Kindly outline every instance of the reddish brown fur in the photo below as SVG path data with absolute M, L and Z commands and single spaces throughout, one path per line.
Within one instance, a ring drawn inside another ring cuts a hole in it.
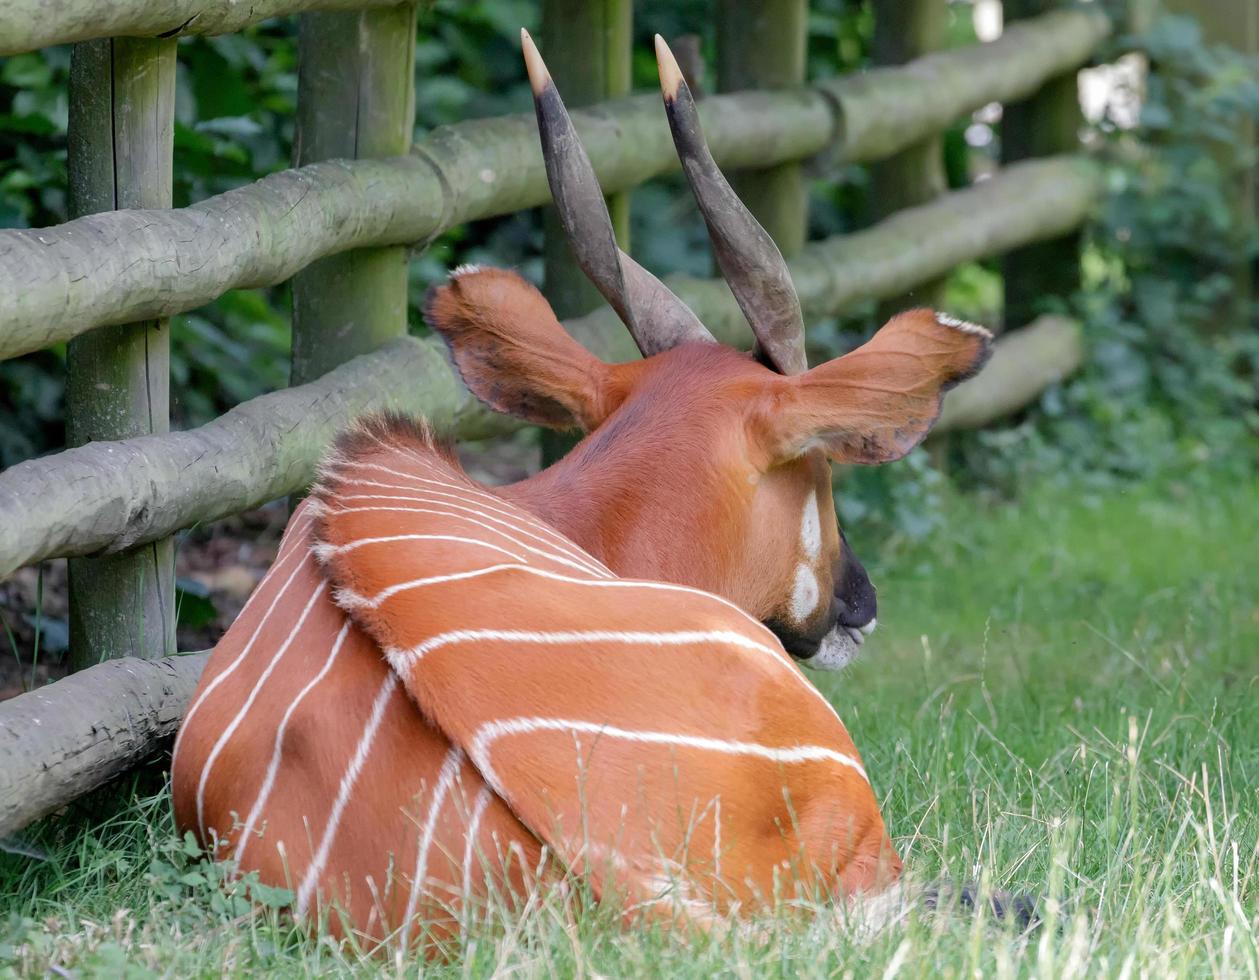
M 674 745 L 671 765 L 661 769 L 658 746 L 605 740 L 590 768 L 601 789 L 579 802 L 547 773 L 573 770 L 573 734 L 540 730 L 507 740 L 493 762 L 502 782 L 489 793 L 476 766 L 451 755 L 452 743 L 468 749 L 480 727 L 507 714 L 583 718 L 630 730 L 664 730 L 764 746 L 820 745 L 856 758 L 849 736 L 765 631 L 716 601 L 665 593 L 633 597 L 510 571 L 360 608 L 347 598 L 352 624 L 329 595 L 334 586 L 367 596 L 403 581 L 503 562 L 478 545 L 386 543 L 337 552 L 338 544 L 408 532 L 458 533 L 514 550 L 492 522 L 509 516 L 546 545 L 526 561 L 567 577 L 600 576 L 584 551 L 624 578 L 680 583 L 724 596 L 761 621 L 777 617 L 787 605 L 792 571 L 800 564 L 799 519 L 810 494 L 819 502 L 823 539 L 818 574 L 825 596 L 841 550 L 824 456 L 864 461 L 902 455 L 931 426 L 942 389 L 976 368 L 987 351 L 987 335 L 947 327 L 923 310 L 895 320 L 863 349 L 802 375 L 786 378 L 725 347 L 692 344 L 631 365 L 605 366 L 566 336 L 540 296 L 511 273 L 462 274 L 429 299 L 430 321 L 448 340 L 463 379 L 487 403 L 546 424 L 578 424 L 593 431 L 568 458 L 536 477 L 498 492 L 498 505 L 466 480 L 423 432 L 394 424 L 367 429 L 343 445 L 313 501 L 296 511 L 275 567 L 212 656 L 176 749 L 172 778 L 177 821 L 227 857 L 246 839 L 243 864 L 269 883 L 301 886 L 374 708 L 380 705 L 379 726 L 310 894 L 313 901 L 340 906 L 348 928 L 379 939 L 402 926 L 408 908 L 433 923 L 438 939 L 461 921 L 465 834 L 478 799 L 488 799 L 474 840 L 479 857 L 468 900 L 484 899 L 488 887 L 511 902 L 557 872 L 542 860 L 542 842 L 569 868 L 636 903 L 654 902 L 659 868 L 644 865 L 645 855 L 668 857 L 687 889 L 665 908 L 702 922 L 693 899 L 718 912 L 767 900 L 786 862 L 800 887 L 841 895 L 882 885 L 900 871 L 870 788 L 853 770 L 821 762 L 770 763 Z M 596 643 L 540 651 L 483 639 L 469 655 L 434 654 L 412 670 L 396 656 L 392 674 L 380 647 L 408 648 L 437 633 L 487 623 L 501 629 L 660 631 L 719 628 L 765 647 L 763 655 L 706 643 L 637 656 Z M 336 659 L 289 717 L 272 792 L 247 839 L 241 831 L 262 785 L 286 711 L 324 665 L 344 629 Z M 726 800 L 721 874 L 712 865 L 714 823 L 692 825 L 690 851 L 667 814 L 707 808 L 717 796 Z M 444 765 L 458 776 L 436 810 L 422 902 L 411 898 L 411 872 Z M 632 859 L 619 869 L 571 831 L 584 812 L 600 843 Z M 434 474 L 453 486 L 441 516 L 422 513 Z M 327 545 L 323 569 L 308 554 L 316 539 Z M 199 819 L 196 795 L 211 758 Z

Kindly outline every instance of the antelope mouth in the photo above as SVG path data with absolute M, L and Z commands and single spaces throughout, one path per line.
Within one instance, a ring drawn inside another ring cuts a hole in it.
M 858 656 L 863 645 L 877 627 L 877 619 L 872 619 L 859 626 L 850 626 L 838 623 L 823 637 L 816 650 L 811 656 L 802 660 L 802 664 L 811 669 L 823 671 L 838 671 L 849 665 Z
M 860 626 L 837 625 L 837 629 L 841 629 L 846 632 L 857 647 L 860 647 L 870 635 L 874 632 L 877 627 L 877 619 L 872 619 Z

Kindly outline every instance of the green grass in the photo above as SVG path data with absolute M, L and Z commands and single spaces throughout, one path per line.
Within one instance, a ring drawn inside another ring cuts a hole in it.
M 945 529 L 923 545 L 888 543 L 874 576 L 881 588 L 881 628 L 861 664 L 843 675 L 816 678 L 841 709 L 884 801 L 884 812 L 915 878 L 974 879 L 1044 895 L 1050 923 L 1028 938 L 974 916 L 918 916 L 863 943 L 837 928 L 834 912 L 688 940 L 654 930 L 622 931 L 605 909 L 577 915 L 558 902 L 544 903 L 519 921 L 499 922 L 466 938 L 458 960 L 433 972 L 450 975 L 759 976 L 1259 976 L 1259 608 L 1259 487 L 1201 480 L 1191 489 L 1172 483 L 1089 499 L 1048 487 L 1013 506 L 952 499 Z M 415 973 L 416 965 L 371 958 L 293 929 L 281 913 L 225 892 L 174 841 L 166 798 L 149 790 L 92 830 L 68 820 L 47 823 L 27 836 L 49 852 L 46 862 L 0 854 L 0 965 L 9 957 L 18 973 L 43 974 L 52 966 L 79 976 L 253 974 Z

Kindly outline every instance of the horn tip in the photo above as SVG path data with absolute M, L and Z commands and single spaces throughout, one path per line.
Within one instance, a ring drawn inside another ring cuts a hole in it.
M 660 80 L 662 92 L 666 100 L 672 101 L 677 97 L 680 86 L 685 83 L 682 73 L 672 52 L 665 40 L 660 34 L 656 34 L 654 39 Z
M 540 96 L 551 81 L 551 77 L 539 52 L 526 28 L 521 28 L 521 43 L 531 87 L 535 96 Z

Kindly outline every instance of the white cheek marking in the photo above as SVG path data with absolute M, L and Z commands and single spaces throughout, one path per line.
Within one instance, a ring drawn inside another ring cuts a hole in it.
M 817 578 L 812 569 L 804 563 L 797 567 L 791 602 L 791 616 L 796 623 L 804 622 L 817 607 L 819 599 L 819 586 Z
M 808 558 L 816 559 L 821 552 L 822 540 L 819 507 L 817 496 L 811 493 L 806 501 L 801 526 L 801 544 Z

